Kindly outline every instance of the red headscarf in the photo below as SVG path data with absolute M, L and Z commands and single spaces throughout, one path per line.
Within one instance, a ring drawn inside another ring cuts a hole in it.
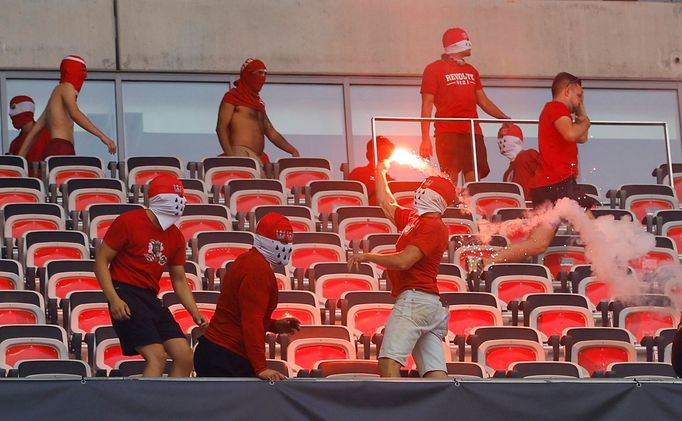
M 236 87 L 229 90 L 223 97 L 223 101 L 238 106 L 245 106 L 263 112 L 265 111 L 265 106 L 259 95 L 261 89 L 265 82 L 266 77 L 252 73 L 257 70 L 265 70 L 266 66 L 261 60 L 249 58 L 243 63 L 240 73 L 240 79 L 234 82 Z
M 20 95 L 12 98 L 10 102 L 9 113 L 13 126 L 18 130 L 19 130 L 28 123 L 33 121 L 34 118 L 35 106 L 33 99 L 27 96 Z
M 62 60 L 60 67 L 60 71 L 61 75 L 60 79 L 60 83 L 69 83 L 79 92 L 87 75 L 87 71 L 86 64 L 83 58 L 73 55 L 69 55 Z

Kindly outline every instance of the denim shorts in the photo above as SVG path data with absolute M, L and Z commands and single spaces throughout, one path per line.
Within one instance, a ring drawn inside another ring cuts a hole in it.
M 438 295 L 411 289 L 403 292 L 398 296 L 386 325 L 383 342 L 379 354 L 379 358 L 389 358 L 405 366 L 409 354 L 413 355 L 418 370 L 421 376 L 431 371 L 447 371 L 444 353 L 443 338 L 447 335 L 449 312 L 442 304 Z

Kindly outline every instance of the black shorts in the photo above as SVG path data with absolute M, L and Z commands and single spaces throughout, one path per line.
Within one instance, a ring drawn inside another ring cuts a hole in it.
M 185 338 L 184 334 L 168 309 L 163 307 L 154 291 L 137 287 L 126 283 L 113 281 L 114 288 L 119 296 L 128 306 L 131 312 L 131 318 L 127 320 L 112 320 L 112 324 L 121 344 L 123 355 L 137 355 L 136 347 L 159 343 L 160 344 L 168 340 L 178 338 Z
M 194 366 L 197 377 L 257 377 L 249 360 L 217 344 L 216 344 L 203 336 L 199 338 L 199 342 L 195 349 L 194 356 Z
M 578 202 L 581 207 L 588 209 L 600 205 L 599 200 L 585 193 L 574 177 L 570 177 L 562 181 L 551 185 L 530 189 L 530 194 L 532 199 L 533 207 L 536 208 L 549 203 L 553 204 L 558 200 L 565 197 Z
M 436 135 L 436 153 L 441 171 L 458 174 L 460 172 L 466 173 L 474 171 L 473 156 L 470 134 L 456 133 L 440 133 Z M 477 160 L 479 179 L 485 178 L 491 172 L 487 160 L 487 150 L 485 145 L 483 135 L 475 135 Z

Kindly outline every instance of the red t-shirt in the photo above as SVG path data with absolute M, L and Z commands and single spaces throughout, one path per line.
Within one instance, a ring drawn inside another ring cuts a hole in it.
M 266 330 L 271 330 L 273 321 L 271 315 L 278 303 L 278 294 L 276 278 L 268 262 L 256 249 L 252 248 L 247 252 L 240 255 L 232 264 L 221 280 L 221 290 L 216 309 L 205 334 L 207 339 L 244 357 L 249 360 L 256 374 L 261 372 L 267 368 L 265 354 L 265 336 Z
M 157 294 L 159 290 L 159 281 L 167 266 L 185 266 L 185 242 L 181 231 L 174 225 L 165 231 L 155 225 L 149 218 L 145 209 L 140 209 L 127 212 L 117 217 L 112 224 L 103 239 L 110 247 L 118 252 L 110 265 L 110 272 L 113 280 L 129 284 L 138 287 L 152 290 Z
M 571 113 L 566 105 L 557 101 L 549 101 L 545 106 L 540 114 L 538 132 L 539 151 L 541 156 L 541 168 L 534 180 L 534 187 L 548 186 L 578 175 L 578 152 L 577 143 L 565 140 L 553 123 L 563 116 L 571 118 Z
M 449 60 L 440 59 L 430 64 L 424 69 L 421 90 L 421 94 L 427 93 L 434 95 L 434 103 L 436 110 L 435 117 L 445 117 L 478 118 L 477 107 L 476 91 L 483 89 L 478 71 L 471 65 L 467 63 L 461 65 Z M 434 123 L 436 135 L 447 132 L 471 134 L 470 123 L 462 120 L 462 122 L 438 122 Z M 475 127 L 475 134 L 482 134 L 480 126 L 476 122 Z
M 377 204 L 375 196 L 375 169 L 373 166 L 368 164 L 368 165 L 356 168 L 352 170 L 348 176 L 348 180 L 352 180 L 362 182 L 366 187 L 368 198 L 368 202 L 370 206 L 376 206 Z M 386 174 L 387 181 L 393 181 L 393 178 Z
M 529 189 L 533 187 L 532 183 L 540 165 L 540 153 L 534 149 L 528 149 L 526 150 L 522 150 L 510 164 L 503 176 L 503 181 L 508 182 L 513 182 L 519 184 L 523 189 L 525 198 L 530 199 Z
M 424 256 L 410 268 L 402 271 L 394 270 L 389 270 L 388 274 L 392 287 L 392 295 L 397 297 L 401 292 L 412 288 L 429 293 L 438 294 L 438 289 L 436 281 L 439 265 L 443 254 L 447 248 L 448 240 L 448 230 L 440 217 L 419 217 L 414 210 L 397 206 L 394 217 L 397 228 L 402 232 L 396 244 L 396 251 L 400 252 L 410 245 L 418 247 Z
M 37 139 L 29 151 L 26 158 L 29 168 L 30 175 L 34 176 L 32 168 L 32 163 L 36 161 L 40 161 L 44 160 L 44 153 L 46 145 L 50 142 L 51 138 L 49 130 L 45 127 L 39 134 Z M 13 155 L 17 155 L 28 133 L 29 132 L 24 133 L 23 130 L 11 143 L 9 149 L 9 154 Z

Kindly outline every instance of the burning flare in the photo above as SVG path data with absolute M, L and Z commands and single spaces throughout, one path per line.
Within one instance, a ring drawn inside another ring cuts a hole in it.
M 388 163 L 396 163 L 409 166 L 421 172 L 427 176 L 436 176 L 447 177 L 436 168 L 427 160 L 418 156 L 417 154 L 405 148 L 396 148 L 392 154 L 388 159 Z

